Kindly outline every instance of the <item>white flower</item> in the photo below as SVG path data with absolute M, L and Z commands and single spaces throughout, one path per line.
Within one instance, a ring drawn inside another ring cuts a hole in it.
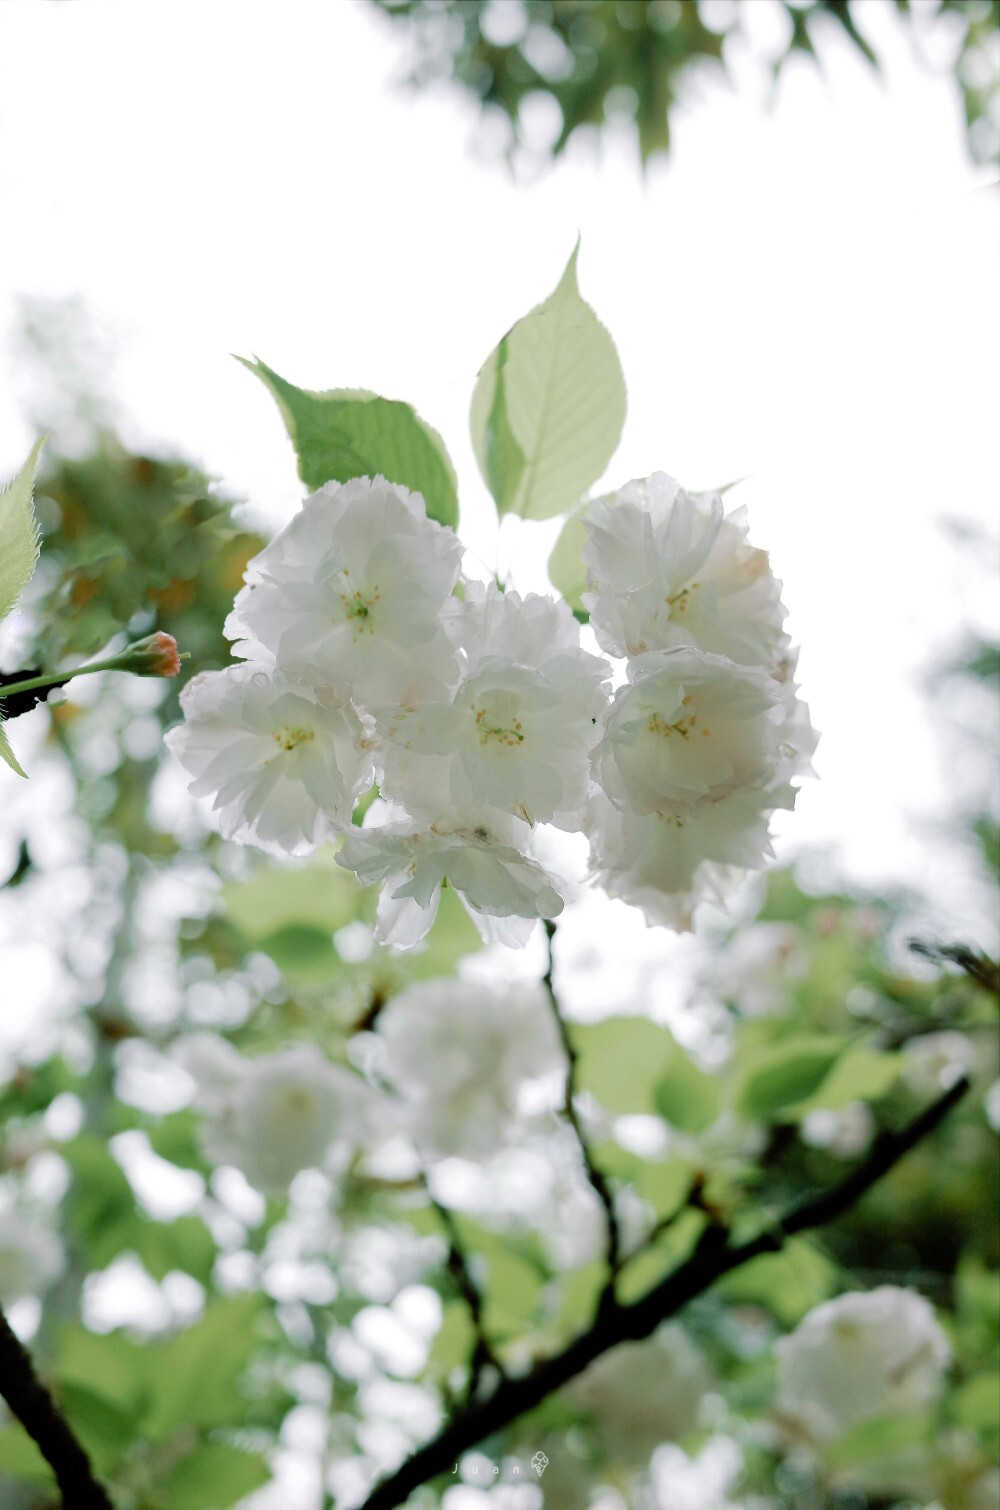
M 531 985 L 494 986 L 451 979 L 438 979 L 413 985 L 392 999 L 377 1017 L 376 1030 L 384 1048 L 380 1071 L 406 1103 L 407 1119 L 415 1142 L 425 1157 L 482 1159 L 495 1153 L 507 1143 L 518 1114 L 524 1083 L 550 1074 L 563 1066 L 560 1046 L 542 989 Z
M 445 880 L 455 889 L 486 941 L 521 946 L 527 941 L 537 917 L 557 917 L 564 903 L 544 870 L 513 846 L 515 824 L 511 820 L 505 833 L 491 819 L 491 829 L 482 824 L 466 827 L 437 825 L 423 830 L 405 821 L 348 833 L 337 856 L 337 862 L 355 873 L 363 885 L 385 883 L 378 907 L 376 939 L 403 948 L 412 947 L 426 935 L 436 915 L 441 887 Z
M 609 895 L 639 907 L 649 923 L 679 930 L 692 930 L 694 910 L 705 901 L 723 907 L 748 874 L 773 852 L 767 834 L 768 813 L 753 794 L 737 794 L 717 804 L 705 804 L 682 816 L 622 812 L 599 793 L 592 802 L 589 824 L 591 874 Z
M 416 816 L 437 819 L 448 804 L 459 810 L 482 804 L 533 822 L 552 822 L 571 831 L 580 825 L 589 790 L 589 757 L 607 701 L 602 687 L 609 667 L 580 648 L 578 626 L 565 602 L 469 583 L 465 603 L 448 621 L 449 632 L 462 651 L 462 678 L 450 698 L 426 702 L 415 708 L 387 708 L 377 720 L 377 732 L 384 741 L 382 790 Z
M 736 1441 L 721 1435 L 710 1438 L 693 1456 L 674 1444 L 667 1444 L 655 1451 L 650 1464 L 650 1486 L 648 1494 L 641 1491 L 636 1503 L 638 1510 L 746 1510 L 747 1500 L 742 1494 L 738 1499 L 729 1497 L 743 1469 L 742 1453 Z
M 690 495 L 663 472 L 627 484 L 613 499 L 597 499 L 583 515 L 588 538 L 583 554 L 591 589 L 583 598 L 601 646 L 613 655 L 629 657 L 686 644 L 745 663 L 772 666 L 787 641 L 782 629 L 784 617 L 779 584 L 771 574 L 767 554 L 748 545 L 745 510 L 738 509 L 725 518 L 719 494 Z
M 644 1464 L 658 1444 L 682 1438 L 696 1426 L 699 1403 L 713 1382 L 706 1355 L 682 1326 L 673 1322 L 642 1342 L 620 1345 L 596 1360 L 571 1386 L 572 1397 L 586 1408 L 591 1415 L 602 1446 L 613 1462 L 628 1466 Z
M 201 1141 L 206 1158 L 238 1168 L 255 1187 L 264 1193 L 284 1193 L 292 1180 L 302 1169 L 322 1167 L 333 1144 L 348 1148 L 360 1146 L 369 1131 L 373 1094 L 354 1073 L 328 1061 L 314 1044 L 303 1044 L 255 1059 L 245 1058 L 229 1045 L 201 1034 L 196 1037 L 178 1048 L 178 1058 L 199 1085 L 194 1105 L 202 1112 Z
M 64 1257 L 62 1245 L 57 1235 L 48 1228 L 31 1224 L 16 1209 L 0 1214 L 0 1304 L 7 1306 L 28 1295 L 38 1295 L 58 1278 L 63 1269 Z
M 783 694 L 780 685 L 760 669 L 740 666 L 724 658 L 687 648 L 648 655 L 634 663 L 634 678 L 616 693 L 595 758 L 595 773 L 604 791 L 616 805 L 633 812 L 677 815 L 696 803 L 716 803 L 733 794 L 764 787 L 779 768 Z
M 195 796 L 211 797 L 222 835 L 283 854 L 302 854 L 349 825 L 355 798 L 372 782 L 372 764 L 361 722 L 349 704 L 335 705 L 328 697 L 287 681 L 272 668 L 243 663 L 193 677 L 180 696 L 185 721 L 167 734 L 166 743 L 193 779 L 189 788 Z
M 457 660 L 439 619 L 459 573 L 463 547 L 454 532 L 428 519 L 422 497 L 379 476 L 357 478 L 340 485 L 332 481 L 306 499 L 300 512 L 250 564 L 248 585 L 239 594 L 225 629 L 239 652 L 259 659 L 264 649 L 291 679 L 348 686 L 353 700 L 367 708 L 419 700 L 455 683 Z
M 778 1366 L 778 1408 L 782 1415 L 817 1443 L 833 1440 L 851 1426 L 881 1415 L 915 1413 L 935 1400 L 950 1359 L 949 1343 L 927 1300 L 913 1290 L 886 1285 L 866 1293 L 847 1293 L 810 1311 L 792 1334 L 776 1343 Z
M 809 967 L 809 959 L 800 930 L 792 923 L 777 921 L 763 921 L 740 928 L 729 941 L 716 973 L 715 988 L 726 1000 L 735 1003 L 743 1015 L 759 1017 L 788 1010 L 795 984 L 806 977 Z

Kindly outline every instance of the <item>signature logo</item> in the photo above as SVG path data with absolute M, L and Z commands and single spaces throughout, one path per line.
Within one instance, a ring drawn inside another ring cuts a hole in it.
M 531 1464 L 540 1478 L 548 1465 L 549 1461 L 548 1457 L 542 1451 L 538 1451 L 531 1459 Z

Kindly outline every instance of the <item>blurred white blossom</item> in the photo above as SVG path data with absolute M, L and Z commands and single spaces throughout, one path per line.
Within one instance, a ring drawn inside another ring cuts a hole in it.
M 177 1045 L 176 1056 L 197 1084 L 195 1107 L 202 1114 L 201 1143 L 208 1160 L 234 1166 L 261 1192 L 282 1194 L 301 1170 L 323 1166 L 335 1145 L 342 1154 L 360 1146 L 369 1134 L 376 1096 L 354 1073 L 329 1061 L 314 1044 L 303 1044 L 255 1058 L 244 1057 L 230 1045 L 210 1035 L 197 1035 Z
M 643 1342 L 624 1344 L 599 1357 L 569 1388 L 574 1399 L 589 1412 L 604 1450 L 613 1462 L 627 1466 L 644 1464 L 657 1445 L 677 1440 L 696 1427 L 700 1400 L 712 1385 L 712 1372 L 705 1354 L 680 1324 L 671 1323 Z
M 63 1247 L 58 1235 L 49 1228 L 28 1220 L 23 1212 L 12 1208 L 0 1214 L 0 1304 L 7 1306 L 26 1296 L 40 1294 L 61 1275 L 64 1263 Z
M 819 1444 L 837 1438 L 845 1429 L 876 1416 L 912 1413 L 930 1404 L 938 1393 L 950 1359 L 950 1346 L 929 1302 L 913 1290 L 887 1285 L 869 1291 L 846 1293 L 813 1309 L 792 1333 L 775 1344 L 778 1364 L 777 1404 L 780 1415 L 796 1429 Z
M 422 1155 L 433 1160 L 453 1156 L 471 1159 L 487 1158 L 505 1145 L 515 1128 L 525 1082 L 551 1075 L 562 1067 L 562 1053 L 542 988 L 521 984 L 497 985 L 453 979 L 440 979 L 414 984 L 390 1001 L 377 1018 L 377 1032 L 383 1047 L 380 1071 L 405 1103 L 407 1125 Z

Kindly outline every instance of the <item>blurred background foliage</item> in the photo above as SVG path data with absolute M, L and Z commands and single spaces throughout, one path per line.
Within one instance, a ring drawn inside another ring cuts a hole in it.
M 450 1233 L 419 1179 L 354 1164 L 335 1181 L 318 1171 L 298 1177 L 287 1198 L 262 1198 L 236 1173 L 206 1159 L 197 1107 L 178 1103 L 169 1048 L 185 1032 L 213 1030 L 250 1055 L 310 1040 L 336 1062 L 355 1058 L 381 1004 L 412 979 L 449 975 L 480 946 L 472 923 L 448 895 L 425 953 L 400 958 L 370 944 L 373 899 L 323 851 L 304 865 L 278 865 L 209 834 L 162 754 L 162 730 L 177 718 L 177 686 L 105 676 L 28 715 L 36 744 L 31 771 L 50 803 L 43 826 L 9 805 L 0 862 L 0 921 L 7 939 L 42 937 L 60 959 L 60 989 L 8 1050 L 0 1099 L 0 1292 L 122 1510 L 210 1510 L 239 1502 L 278 1473 L 276 1506 L 354 1504 L 361 1468 L 432 1429 L 436 1413 L 467 1386 L 473 1342 L 467 1309 L 446 1266 Z M 581 1510 L 601 1485 L 643 1505 L 637 1481 L 664 1432 L 692 1453 L 723 1433 L 740 1445 L 743 1493 L 762 1506 L 848 1510 L 932 1499 L 948 1510 L 987 1510 L 996 1486 L 998 1317 L 996 1001 L 988 964 L 976 980 L 947 954 L 908 948 L 914 896 L 858 897 L 849 886 L 816 888 L 789 867 L 775 869 L 740 925 L 714 924 L 668 1029 L 656 981 L 625 1017 L 573 1026 L 595 1155 L 614 1182 L 636 1249 L 621 1282 L 634 1295 L 683 1259 L 713 1209 L 736 1221 L 826 1185 L 866 1150 L 878 1125 L 900 1121 L 964 1071 L 975 1087 L 956 1114 L 841 1221 L 739 1271 L 688 1309 L 663 1356 L 655 1339 L 623 1375 L 588 1375 L 483 1448 L 492 1460 L 544 1450 L 554 1464 L 539 1492 L 549 1510 Z M 198 672 L 228 659 L 221 627 L 257 535 L 233 500 L 186 463 L 130 450 L 101 404 L 66 378 L 74 364 L 62 347 L 63 408 L 55 414 L 37 495 L 44 553 L 6 670 L 71 660 L 155 627 L 174 633 Z M 772 1425 L 773 1341 L 830 1294 L 885 1283 L 915 1286 L 941 1308 L 957 1358 L 945 1399 L 918 1419 L 885 1418 L 815 1461 Z M 494 1343 L 513 1360 L 549 1351 L 588 1322 L 604 1268 L 586 1242 L 578 1171 L 564 1171 L 530 1212 L 456 1199 L 451 1220 L 474 1265 Z M 966 709 L 948 736 L 981 755 L 998 703 L 998 645 L 980 643 L 947 661 L 935 719 Z M 41 1510 L 57 1503 L 47 1468 L 11 1420 L 0 1427 L 0 1501 L 11 1510 Z M 970 783 L 966 825 L 982 855 L 984 888 L 996 878 L 996 815 L 988 788 Z M 61 1258 L 23 1278 L 23 1228 L 48 1236 Z M 401 1319 L 415 1296 L 438 1309 L 426 1332 L 407 1332 Z M 577 960 L 560 953 L 557 980 L 571 1003 Z M 639 1393 L 676 1404 L 644 1424 Z M 553 1150 L 538 1142 L 518 1150 L 532 1172 Z M 637 1152 L 636 1123 L 655 1131 L 655 1151 Z M 664 935 L 663 971 L 673 977 L 678 960 Z M 384 1340 L 393 1331 L 408 1338 L 409 1357 Z
M 419 88 L 451 80 L 475 97 L 486 111 L 506 122 L 509 151 L 526 144 L 540 156 L 558 156 L 581 127 L 603 128 L 613 121 L 632 121 L 642 164 L 669 151 L 672 111 L 697 84 L 697 70 L 707 64 L 726 76 L 726 47 L 746 36 L 749 0 L 502 0 L 371 0 L 405 30 L 411 61 L 410 83 Z M 950 56 L 962 98 L 970 152 L 977 162 L 993 162 L 1000 142 L 1000 59 L 997 46 L 1000 0 L 890 0 L 911 26 L 916 49 L 940 57 L 942 43 Z M 877 70 L 880 60 L 846 0 L 780 0 L 784 37 L 765 61 L 776 79 L 797 55 L 821 60 L 824 29 L 838 32 Z M 538 111 L 539 101 L 545 109 L 545 147 L 538 147 L 537 134 L 526 129 L 527 111 Z

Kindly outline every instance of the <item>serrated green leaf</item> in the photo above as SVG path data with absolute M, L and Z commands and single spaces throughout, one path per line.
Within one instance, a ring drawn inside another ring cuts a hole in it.
M 43 443 L 41 437 L 35 444 L 21 469 L 8 485 L 0 491 L 0 620 L 4 619 L 11 611 L 31 577 L 38 559 L 39 543 L 32 499 L 36 463 Z
M 283 379 L 263 362 L 237 359 L 258 376 L 276 399 L 297 456 L 299 476 L 312 491 L 331 481 L 343 482 L 355 477 L 380 475 L 423 496 L 429 518 L 453 528 L 458 524 L 457 478 L 442 437 L 421 418 L 409 403 L 386 399 L 363 389 L 337 389 L 318 392 L 301 389 Z
M 749 1121 L 766 1121 L 811 1096 L 823 1082 L 844 1047 L 844 1040 L 811 1035 L 794 1038 L 765 1049 L 743 1066 L 734 1086 L 734 1106 L 740 1116 Z
M 26 774 L 18 762 L 10 745 L 3 727 L 2 716 L 0 716 L 0 756 L 16 774 L 26 778 Z
M 626 413 L 625 387 L 617 352 L 608 332 L 579 294 L 576 276 L 577 246 L 553 295 L 521 319 L 503 338 L 482 367 L 473 394 L 470 415 L 472 442 L 480 469 L 501 515 L 513 513 L 529 519 L 547 519 L 574 505 L 602 473 L 617 446 Z
M 265 1460 L 259 1455 L 223 1442 L 203 1442 L 178 1462 L 166 1478 L 164 1505 L 174 1510 L 224 1510 L 271 1480 L 271 1472 Z

